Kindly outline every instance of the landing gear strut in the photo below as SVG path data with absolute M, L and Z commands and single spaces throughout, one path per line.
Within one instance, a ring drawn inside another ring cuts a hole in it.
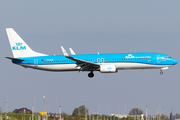
M 162 69 L 160 72 L 161 75 L 163 75 Z
M 94 77 L 94 74 L 92 70 L 88 75 L 89 79 L 90 78 Z

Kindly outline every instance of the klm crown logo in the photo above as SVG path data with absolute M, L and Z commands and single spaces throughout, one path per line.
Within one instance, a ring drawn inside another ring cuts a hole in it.
M 136 57 L 131 55 L 133 54 L 127 54 L 129 55 L 125 57 L 128 58 L 134 58 Z
M 26 46 L 22 46 L 22 43 L 18 42 L 17 44 L 16 42 L 16 46 L 12 46 L 12 50 L 26 50 Z
M 109 67 L 106 69 L 110 70 L 113 68 Z
M 18 46 L 21 46 L 23 44 L 19 42 L 15 44 Z

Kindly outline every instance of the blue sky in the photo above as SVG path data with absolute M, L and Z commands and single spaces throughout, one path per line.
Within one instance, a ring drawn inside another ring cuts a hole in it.
M 77 54 L 90 53 L 94 53 L 141 52 L 155 52 L 167 54 L 178 60 L 180 59 L 179 54 L 180 34 L 180 22 L 179 7 L 180 1 L 176 0 L 171 1 L 165 0 L 154 1 L 134 0 L 125 1 L 115 0 L 111 1 L 105 0 L 97 0 L 85 1 L 81 0 L 71 1 L 56 0 L 52 1 L 45 0 L 31 1 L 18 0 L 14 1 L 7 0 L 0 3 L 0 13 L 1 19 L 0 26 L 0 38 L 2 42 L 0 47 L 1 51 L 0 58 L 1 69 L 0 100 L 0 106 L 4 112 L 6 97 L 8 94 L 8 110 L 12 111 L 16 108 L 26 107 L 30 109 L 33 104 L 34 106 L 36 98 L 36 111 L 43 111 L 43 97 L 45 94 L 48 105 L 48 111 L 53 112 L 58 111 L 58 106 L 62 106 L 62 111 L 72 114 L 74 108 L 86 102 L 90 112 L 97 112 L 100 104 L 100 110 L 101 114 L 108 114 L 108 104 L 109 106 L 109 113 L 120 113 L 124 114 L 125 110 L 125 100 L 127 103 L 127 112 L 134 107 L 138 107 L 145 111 L 145 106 L 149 106 L 152 114 L 156 114 L 158 110 L 159 102 L 161 102 L 161 113 L 167 112 L 173 109 L 180 113 L 179 94 L 179 64 L 170 68 L 169 70 L 165 70 L 163 76 L 159 75 L 160 70 L 136 70 L 120 71 L 114 74 L 102 74 L 95 71 L 95 76 L 92 80 L 87 77 L 88 72 L 53 72 L 41 71 L 30 69 L 26 69 L 13 64 L 8 59 L 3 58 L 12 54 L 5 30 L 5 28 L 13 28 L 25 41 L 33 50 L 48 54 L 63 54 L 59 46 L 64 46 L 67 50 L 70 46 Z

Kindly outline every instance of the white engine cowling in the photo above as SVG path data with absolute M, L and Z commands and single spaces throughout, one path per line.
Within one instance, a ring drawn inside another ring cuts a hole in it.
M 100 72 L 103 73 L 116 73 L 117 71 L 116 66 L 114 65 L 101 65 L 100 68 Z

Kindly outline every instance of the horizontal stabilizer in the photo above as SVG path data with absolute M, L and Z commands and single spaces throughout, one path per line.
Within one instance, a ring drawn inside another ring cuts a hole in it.
M 24 61 L 24 59 L 13 58 L 9 57 L 5 57 L 5 58 L 13 60 L 22 61 Z

